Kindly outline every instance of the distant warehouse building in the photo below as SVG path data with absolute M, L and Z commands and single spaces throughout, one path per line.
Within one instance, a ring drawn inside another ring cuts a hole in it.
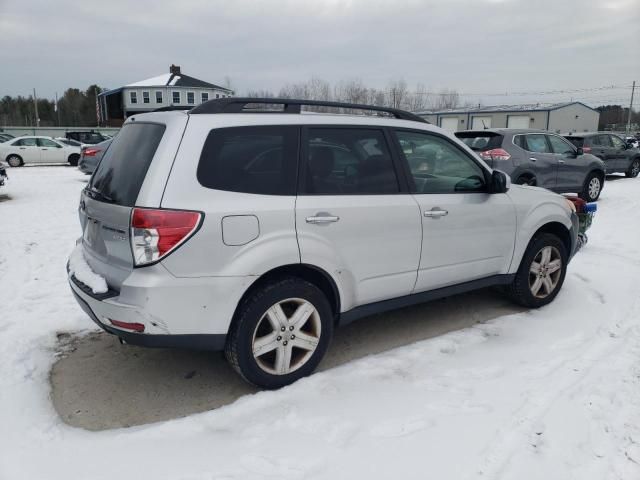
M 544 106 L 536 105 L 512 105 L 454 109 L 439 111 L 430 111 L 416 112 L 430 122 L 452 132 L 471 129 L 500 128 L 530 128 L 546 130 L 559 133 L 597 131 L 600 113 L 580 102 L 569 102 Z
M 102 125 L 120 126 L 127 117 L 135 114 L 153 111 L 159 108 L 175 106 L 184 107 L 196 106 L 206 101 L 218 98 L 230 97 L 234 94 L 232 90 L 183 74 L 179 66 L 171 65 L 169 73 L 154 77 L 100 93 L 98 99 L 99 120 Z

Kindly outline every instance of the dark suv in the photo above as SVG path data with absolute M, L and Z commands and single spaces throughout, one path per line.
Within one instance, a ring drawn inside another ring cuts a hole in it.
M 605 178 L 605 165 L 601 160 L 570 143 L 561 136 L 544 131 L 527 129 L 487 129 L 483 130 L 458 132 L 454 134 L 465 143 L 493 168 L 501 170 L 510 175 L 514 183 L 542 187 L 560 193 L 575 192 L 588 201 L 594 201 L 598 199 L 603 187 Z
M 637 177 L 640 172 L 640 150 L 629 146 L 625 141 L 618 136 L 614 134 L 603 132 L 595 132 L 570 135 L 564 137 L 577 147 L 581 147 L 585 153 L 591 153 L 604 161 L 607 173 L 623 173 L 628 177 Z

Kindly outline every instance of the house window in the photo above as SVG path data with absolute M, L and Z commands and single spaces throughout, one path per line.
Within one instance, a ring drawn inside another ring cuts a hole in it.
M 181 103 L 180 92 L 178 91 L 173 91 L 172 94 L 172 100 L 173 104 L 179 104 Z
M 143 91 L 143 103 L 145 104 L 149 104 L 150 102 L 150 95 L 148 91 Z
M 208 101 L 209 99 L 209 93 L 207 92 L 202 92 L 201 95 L 201 102 L 203 103 Z
M 195 96 L 194 92 L 187 92 L 187 103 L 190 104 L 194 104 L 195 102 Z
M 220 95 L 216 93 L 216 99 L 220 98 Z
M 162 91 L 156 91 L 155 94 L 156 103 L 160 104 L 163 103 L 163 95 Z
M 130 94 L 130 103 L 133 104 L 137 104 L 137 92 L 133 91 L 131 91 Z

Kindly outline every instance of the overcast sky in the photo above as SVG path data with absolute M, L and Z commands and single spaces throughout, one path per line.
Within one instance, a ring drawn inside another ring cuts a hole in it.
M 40 96 L 52 97 L 70 86 L 84 88 L 93 83 L 113 88 L 167 72 L 171 62 L 180 65 L 184 73 L 220 85 L 227 75 L 239 95 L 248 89 L 279 89 L 283 84 L 306 80 L 313 75 L 332 82 L 359 77 L 366 85 L 384 88 L 391 79 L 404 78 L 411 87 L 420 81 L 431 90 L 454 89 L 468 95 L 463 99 L 491 104 L 582 100 L 589 104 L 628 103 L 630 89 L 593 90 L 545 95 L 489 96 L 493 93 L 593 89 L 607 85 L 629 87 L 634 79 L 640 81 L 640 0 L 252 0 L 148 0 L 0 0 L 0 95 L 28 95 L 34 86 Z

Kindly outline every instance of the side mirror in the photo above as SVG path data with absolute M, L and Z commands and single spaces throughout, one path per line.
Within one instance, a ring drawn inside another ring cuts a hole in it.
M 577 147 L 576 154 L 578 156 L 580 156 L 584 154 L 584 151 L 582 147 Z
M 506 193 L 509 189 L 511 185 L 511 181 L 509 176 L 505 173 L 499 170 L 493 170 L 491 177 L 490 186 L 490 193 Z

